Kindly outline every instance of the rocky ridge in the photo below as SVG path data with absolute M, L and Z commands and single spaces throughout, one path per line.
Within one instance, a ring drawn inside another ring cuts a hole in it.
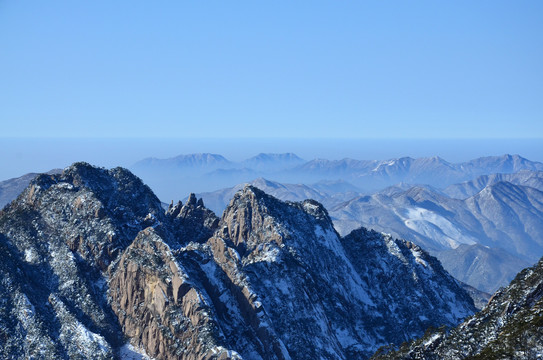
M 493 295 L 489 303 L 482 311 L 467 319 L 457 327 L 449 331 L 442 329 L 433 332 L 429 331 L 422 338 L 407 344 L 402 345 L 397 351 L 376 355 L 371 359 L 514 359 L 536 359 L 541 357 L 543 350 L 543 258 L 535 266 L 526 269 L 519 273 L 509 286 L 501 289 Z
M 309 200 L 298 203 L 282 202 L 249 185 L 236 194 L 220 220 L 192 195 L 186 203 L 173 204 L 164 212 L 157 197 L 136 177 L 124 169 L 99 169 L 84 163 L 76 163 L 58 175 L 41 175 L 13 202 L 0 213 L 0 256 L 5 260 L 0 265 L 0 353 L 2 358 L 117 359 L 127 342 L 155 359 L 329 359 L 368 358 L 379 346 L 392 342 L 398 343 L 422 334 L 429 325 L 454 325 L 475 311 L 472 300 L 442 268 L 439 262 L 411 243 L 390 238 L 374 232 L 359 229 L 343 239 L 336 233 L 328 213 L 319 203 Z

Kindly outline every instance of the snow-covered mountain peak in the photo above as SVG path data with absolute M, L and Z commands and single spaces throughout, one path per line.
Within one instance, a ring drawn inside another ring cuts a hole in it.
M 156 359 L 184 358 L 315 359 L 339 360 L 368 357 L 380 346 L 391 342 L 400 343 L 422 334 L 428 326 L 455 325 L 461 316 L 475 310 L 469 296 L 421 250 L 380 234 L 360 230 L 357 236 L 339 237 L 322 205 L 315 201 L 283 202 L 248 184 L 235 194 L 220 221 L 194 196 L 163 211 L 158 200 L 142 182 L 122 169 L 105 170 L 77 163 L 64 174 L 40 178 L 0 214 L 0 299 L 0 325 L 7 337 L 0 337 L 0 358 L 15 352 L 18 357 L 72 358 L 85 349 L 101 358 L 112 358 L 127 341 Z

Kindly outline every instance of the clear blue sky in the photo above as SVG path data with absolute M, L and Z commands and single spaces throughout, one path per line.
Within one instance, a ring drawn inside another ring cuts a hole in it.
M 0 0 L 0 110 L 1 136 L 174 137 L 284 137 L 427 138 L 458 137 L 479 138 L 543 137 L 543 1 L 120 1 L 30 1 Z

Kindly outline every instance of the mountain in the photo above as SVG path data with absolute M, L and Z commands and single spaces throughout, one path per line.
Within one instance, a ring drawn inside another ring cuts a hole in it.
M 457 248 L 442 251 L 437 253 L 436 256 L 447 270 L 461 281 L 469 284 L 478 289 L 484 289 L 490 292 L 505 284 L 509 283 L 517 272 L 531 265 L 531 263 L 526 260 L 513 255 L 500 248 L 492 248 L 478 244 L 471 245 L 461 244 Z
M 31 180 L 40 174 L 36 173 L 30 173 L 19 177 L 6 180 L 0 182 L 0 209 L 13 200 L 27 187 Z M 51 174 L 59 173 L 63 170 L 58 169 L 54 169 L 46 173 Z
M 513 184 L 531 187 L 543 191 L 543 172 L 539 171 L 522 170 L 516 173 L 506 174 L 500 173 L 481 176 L 473 180 L 448 186 L 448 187 L 442 191 L 449 196 L 454 198 L 463 199 L 467 198 L 476 194 L 486 187 L 499 182 L 509 182 Z
M 259 178 L 247 183 L 260 189 L 265 192 L 281 200 L 298 201 L 302 201 L 307 199 L 311 199 L 321 201 L 327 198 L 326 194 L 318 191 L 306 185 L 298 184 L 285 184 L 269 180 L 263 178 Z M 244 188 L 246 184 L 239 184 L 235 186 L 207 193 L 202 193 L 198 194 L 205 202 L 209 208 L 217 213 L 222 213 L 235 193 Z
M 511 281 L 517 272 L 533 263 L 542 252 L 541 246 L 542 194 L 533 188 L 506 183 L 493 183 L 487 190 L 468 199 L 453 199 L 434 187 L 426 185 L 414 186 L 403 182 L 371 195 L 361 195 L 352 192 L 333 194 L 327 193 L 322 185 L 303 185 L 285 184 L 264 179 L 256 179 L 251 184 L 283 200 L 298 201 L 308 198 L 316 199 L 328 208 L 336 228 L 342 236 L 361 226 L 388 233 L 395 237 L 408 239 L 422 246 L 440 259 L 447 270 L 460 280 L 486 292 L 492 292 Z M 232 195 L 245 185 L 241 184 L 234 187 L 200 195 L 215 212 L 222 212 Z M 530 182 L 535 184 L 538 177 L 530 176 Z M 339 182 L 341 191 L 345 188 L 343 182 Z
M 228 160 L 221 155 L 208 153 L 197 153 L 193 154 L 181 155 L 171 158 L 164 159 L 152 158 L 148 158 L 140 161 L 134 164 L 133 168 L 138 169 L 153 168 L 157 169 L 164 168 L 168 168 L 169 170 L 196 169 L 205 169 L 205 171 L 209 171 L 210 169 L 225 168 L 233 166 L 232 162 Z
M 287 201 L 302 201 L 308 199 L 312 199 L 321 202 L 326 208 L 336 205 L 359 195 L 358 189 L 349 183 L 342 181 L 336 181 L 322 182 L 310 185 L 281 183 L 263 178 L 258 178 L 247 183 L 241 183 L 229 188 L 226 188 L 210 192 L 199 193 L 198 196 L 202 198 L 210 209 L 217 213 L 221 213 L 226 207 L 233 195 L 247 184 L 254 186 L 279 199 Z
M 18 198 L 0 212 L 0 247 L 1 265 L 0 302 L 1 357 L 6 359 L 29 358 L 90 358 L 101 359 L 112 358 L 116 350 L 124 344 L 121 327 L 106 298 L 108 270 L 121 253 L 132 241 L 139 231 L 165 218 L 157 198 L 139 179 L 123 169 L 103 170 L 82 163 L 66 168 L 61 175 L 38 175 Z
M 229 268 L 243 268 L 256 294 L 265 294 L 260 300 L 292 358 L 339 358 L 366 357 L 381 338 L 401 338 L 422 331 L 428 323 L 450 323 L 470 312 L 472 308 L 469 297 L 441 267 L 437 261 L 412 244 L 363 230 L 359 230 L 342 239 L 336 233 L 325 209 L 315 201 L 309 200 L 299 203 L 284 203 L 253 187 L 248 186 L 235 195 L 222 216 L 222 235 L 220 239 L 212 239 L 214 247 L 221 249 L 230 244 L 234 256 L 219 258 L 225 271 L 229 273 L 228 262 L 233 262 Z M 438 291 L 432 283 L 441 285 Z M 398 324 L 405 324 L 399 332 Z M 441 311 L 428 311 L 431 307 Z M 308 336 L 300 338 L 300 333 Z
M 312 182 L 322 179 L 339 178 L 346 180 L 367 191 L 378 191 L 388 186 L 402 182 L 407 183 L 425 184 L 439 188 L 443 188 L 449 185 L 471 180 L 482 175 L 498 173 L 514 173 L 522 170 L 543 171 L 543 163 L 533 162 L 516 155 L 504 155 L 502 156 L 484 157 L 461 163 L 450 163 L 438 157 L 419 158 L 415 159 L 408 157 L 399 158 L 381 161 L 362 161 L 350 159 L 345 159 L 337 161 L 321 160 L 311 161 L 297 168 L 299 172 L 308 175 Z
M 469 171 L 471 174 L 478 175 L 498 173 L 515 173 L 522 170 L 543 171 L 543 164 L 538 162 L 533 162 L 518 155 L 505 154 L 501 156 L 491 156 L 478 158 L 465 163 L 457 164 L 463 171 Z
M 302 159 L 296 155 L 292 153 L 288 153 L 276 154 L 261 153 L 257 155 L 246 160 L 242 162 L 243 167 L 266 172 L 283 170 L 291 168 L 306 162 L 306 161 Z
M 457 327 L 449 331 L 443 329 L 427 332 L 424 337 L 410 343 L 403 344 L 397 351 L 386 353 L 387 349 L 383 349 L 371 359 L 443 359 L 447 360 L 468 359 L 511 359 L 528 360 L 540 358 L 543 350 L 543 258 L 535 266 L 525 269 L 517 275 L 510 285 L 494 294 L 490 302 L 482 311 L 467 319 Z
M 220 220 L 192 194 L 186 203 L 172 203 L 165 212 L 159 200 L 142 181 L 123 168 L 108 170 L 96 168 L 84 163 L 76 163 L 57 175 L 39 175 L 18 198 L 0 212 L 0 353 L 2 358 L 109 359 L 122 356 L 141 357 L 148 356 L 158 359 L 329 359 L 366 358 L 380 346 L 391 342 L 398 343 L 423 334 L 427 326 L 454 325 L 475 311 L 471 298 L 435 259 L 413 244 L 360 228 L 342 239 L 336 232 L 326 210 L 316 201 L 283 202 L 249 185 L 235 194 Z
M 450 185 L 473 180 L 479 176 L 497 173 L 514 173 L 522 170 L 535 171 L 543 171 L 543 164 L 525 159 L 517 155 L 507 155 L 481 158 L 461 163 L 451 163 L 439 157 L 415 158 L 406 157 L 384 160 L 366 160 L 346 159 L 338 160 L 316 159 L 307 162 L 292 153 L 274 154 L 262 153 L 241 162 L 232 162 L 217 154 L 189 154 L 167 159 L 147 158 L 132 165 L 131 170 L 153 188 L 157 195 L 165 202 L 176 199 L 189 192 L 209 192 L 247 182 L 260 177 L 271 179 L 284 183 L 312 184 L 339 181 L 350 183 L 357 189 L 353 191 L 371 193 L 399 183 L 424 184 L 441 190 Z
M 443 260 L 447 270 L 460 280 L 487 292 L 492 292 L 512 279 L 516 273 L 527 265 L 537 261 L 538 256 L 543 255 L 543 193 L 536 189 L 504 182 L 500 182 L 489 186 L 479 193 L 465 200 L 453 199 L 425 188 L 415 187 L 403 192 L 392 192 L 390 196 L 382 193 L 359 197 L 331 208 L 330 213 L 336 227 L 342 235 L 360 226 L 364 226 L 412 241 L 424 247 Z M 461 248 L 476 250 L 481 256 L 468 256 L 466 251 L 453 250 L 464 244 L 469 245 L 483 244 L 483 247 Z M 500 249 L 505 250 L 510 256 L 504 255 Z M 444 255 L 440 255 L 442 251 L 447 251 Z

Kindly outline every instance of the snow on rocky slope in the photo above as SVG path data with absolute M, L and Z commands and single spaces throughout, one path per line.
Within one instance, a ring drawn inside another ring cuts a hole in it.
M 138 178 L 122 168 L 106 170 L 78 162 L 57 175 L 44 175 L 37 177 L 18 198 L 0 212 L 0 357 L 8 359 L 27 358 L 65 359 L 113 359 L 123 354 L 160 359 L 335 359 L 368 358 L 379 346 L 393 342 L 398 344 L 423 333 L 428 326 L 455 325 L 475 311 L 472 300 L 443 269 L 438 261 L 413 244 L 362 229 L 342 238 L 334 230 L 331 219 L 322 205 L 314 201 L 294 203 L 280 201 L 253 187 L 246 187 L 236 193 L 220 220 L 192 195 L 185 204 L 172 204 L 165 213 L 158 198 Z

